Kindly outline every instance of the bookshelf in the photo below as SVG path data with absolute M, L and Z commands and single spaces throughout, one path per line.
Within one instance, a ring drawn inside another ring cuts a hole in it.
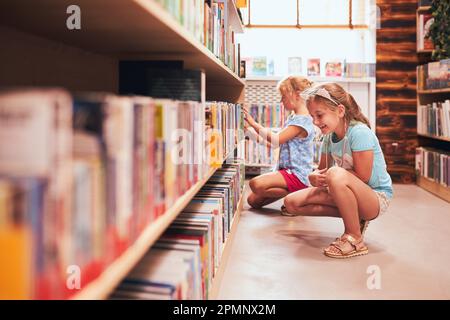
M 437 183 L 434 181 L 430 179 L 426 178 L 422 176 L 417 176 L 417 185 L 431 193 L 448 202 L 450 202 L 450 188 Z
M 417 84 L 417 113 L 418 117 L 417 132 L 419 147 L 424 147 L 426 152 L 446 155 L 450 149 L 450 137 L 431 134 L 428 132 L 435 130 L 440 131 L 434 127 L 439 127 L 437 119 L 437 115 L 430 120 L 431 115 L 427 116 L 428 122 L 423 119 L 421 106 L 426 105 L 433 105 L 437 102 L 443 102 L 450 99 L 450 87 L 428 89 L 425 83 L 429 75 L 428 63 L 432 62 L 431 57 L 433 50 L 429 48 L 421 49 L 419 43 L 423 46 L 424 40 L 424 25 L 423 21 L 419 21 L 419 17 L 424 14 L 431 15 L 431 6 L 420 6 L 417 10 L 416 14 L 417 50 L 416 50 L 419 62 Z M 439 183 L 439 174 L 436 178 L 436 169 L 440 173 L 441 181 L 445 176 L 447 170 L 442 162 L 434 163 L 437 161 L 435 157 L 429 158 L 425 161 L 428 156 L 425 152 L 416 150 L 416 182 L 418 186 L 439 197 L 450 203 L 450 187 L 443 183 Z M 431 171 L 436 180 L 426 177 L 421 173 Z M 443 111 L 440 116 L 444 116 L 444 119 L 440 118 L 441 124 L 445 121 L 445 111 Z M 432 82 L 436 82 L 433 74 Z M 434 106 L 430 113 L 434 114 Z M 433 161 L 430 168 L 429 161 Z M 428 133 L 423 132 L 425 129 Z M 425 77 L 424 73 L 428 74 Z
M 203 69 L 207 76 L 207 88 L 206 96 L 208 100 L 227 100 L 231 102 L 237 102 L 241 96 L 245 83 L 237 74 L 233 72 L 207 48 L 182 26 L 155 0 L 130 0 L 116 1 L 100 0 L 96 1 L 86 0 L 80 0 L 76 3 L 81 9 L 81 30 L 70 30 L 66 27 L 67 9 L 74 2 L 67 0 L 38 0 L 33 2 L 33 10 L 28 9 L 29 3 L 25 0 L 6 0 L 0 2 L 0 27 L 12 28 L 20 32 L 51 40 L 50 44 L 35 38 L 31 40 L 37 51 L 62 44 L 70 47 L 57 50 L 64 51 L 75 48 L 99 55 L 105 60 L 112 62 L 111 73 L 117 76 L 118 68 L 117 64 L 120 59 L 183 60 L 185 69 Z M 233 28 L 240 25 L 235 32 L 243 32 L 234 4 L 231 0 L 225 0 L 232 12 L 236 11 L 230 18 Z M 84 68 L 93 67 L 81 63 L 78 68 Z M 53 72 L 57 72 L 48 62 L 48 68 Z M 77 86 L 73 90 L 81 90 Z M 16 85 L 7 82 L 6 85 Z M 77 62 L 71 59 L 72 63 Z
M 78 300 L 106 299 L 108 296 L 120 282 L 142 258 L 152 245 L 161 235 L 171 223 L 186 206 L 189 202 L 212 175 L 213 175 L 217 168 L 212 168 L 206 177 L 190 188 L 190 190 L 177 200 L 175 204 L 160 217 L 146 228 L 135 242 L 118 258 L 95 280 L 91 282 L 72 298 Z
M 215 276 L 213 280 L 211 289 L 210 294 L 210 299 L 217 299 L 223 277 L 227 263 L 229 257 L 236 232 L 237 227 L 243 207 L 245 191 L 245 185 L 242 192 L 237 209 L 232 222 L 232 225 L 229 236 L 226 241 L 223 248 L 221 261 Z
M 418 94 L 423 94 L 428 95 L 435 94 L 450 93 L 450 88 L 446 88 L 442 89 L 437 89 L 421 90 L 417 90 Z
M 437 140 L 442 141 L 450 142 L 450 138 L 446 137 L 441 137 L 433 135 L 430 135 L 421 133 L 419 134 L 418 135 L 418 136 L 423 137 L 429 138 Z
M 242 101 L 245 87 L 245 82 L 213 53 L 187 30 L 155 0 L 122 0 L 118 1 L 102 0 L 78 0 L 75 4 L 81 8 L 81 30 L 70 30 L 66 27 L 67 9 L 74 2 L 66 0 L 35 0 L 31 6 L 28 0 L 5 0 L 0 2 L 0 36 L 2 40 L 0 47 L 0 86 L 53 86 L 64 87 L 71 91 L 106 91 L 118 94 L 119 60 L 159 60 L 182 61 L 184 69 L 202 69 L 206 75 L 206 99 L 236 103 Z M 71 298 L 74 299 L 105 299 L 139 261 L 154 243 L 220 166 L 211 168 L 207 175 L 195 184 L 162 215 L 143 230 L 135 241 L 96 278 Z M 236 33 L 242 33 L 243 29 L 233 0 L 220 0 L 226 4 L 231 29 Z M 232 232 L 235 232 L 239 218 L 240 208 L 233 221 Z M 226 243 L 224 254 L 230 250 L 230 238 Z M 235 155 L 235 150 L 225 156 L 223 161 Z M 220 280 L 215 277 L 215 288 L 219 286 Z M 242 209 L 242 194 L 239 206 Z

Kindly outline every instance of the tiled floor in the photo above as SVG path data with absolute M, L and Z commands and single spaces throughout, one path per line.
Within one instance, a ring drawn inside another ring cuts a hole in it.
M 370 223 L 366 235 L 366 243 L 369 248 L 369 255 L 342 260 L 331 259 L 324 256 L 321 250 L 343 232 L 341 219 L 321 217 L 282 217 L 278 212 L 281 202 L 269 205 L 268 209 L 248 210 L 249 206 L 245 203 L 220 288 L 218 299 L 450 299 L 450 204 L 414 185 L 394 185 L 395 196 L 387 214 Z

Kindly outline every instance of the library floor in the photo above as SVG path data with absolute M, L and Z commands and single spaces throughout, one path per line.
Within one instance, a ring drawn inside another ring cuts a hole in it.
M 325 257 L 321 250 L 342 233 L 343 227 L 340 219 L 321 217 L 284 217 L 279 215 L 280 201 L 268 206 L 267 209 L 253 210 L 245 203 L 227 263 L 217 299 L 411 299 L 450 299 L 450 204 L 414 185 L 394 185 L 395 195 L 387 214 L 369 224 L 365 237 L 369 250 L 369 255 L 340 260 Z

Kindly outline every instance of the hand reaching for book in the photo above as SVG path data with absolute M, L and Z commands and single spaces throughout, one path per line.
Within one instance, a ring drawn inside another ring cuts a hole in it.
M 245 122 L 249 125 L 253 127 L 256 123 L 256 122 L 252 116 L 251 116 L 246 108 L 243 108 L 244 118 Z

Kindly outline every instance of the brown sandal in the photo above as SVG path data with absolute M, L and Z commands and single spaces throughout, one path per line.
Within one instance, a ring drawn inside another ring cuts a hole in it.
M 357 240 L 353 237 L 345 233 L 341 238 L 338 238 L 326 248 L 324 250 L 324 254 L 329 257 L 342 259 L 343 258 L 348 258 L 368 254 L 368 247 L 364 244 L 363 239 Z

